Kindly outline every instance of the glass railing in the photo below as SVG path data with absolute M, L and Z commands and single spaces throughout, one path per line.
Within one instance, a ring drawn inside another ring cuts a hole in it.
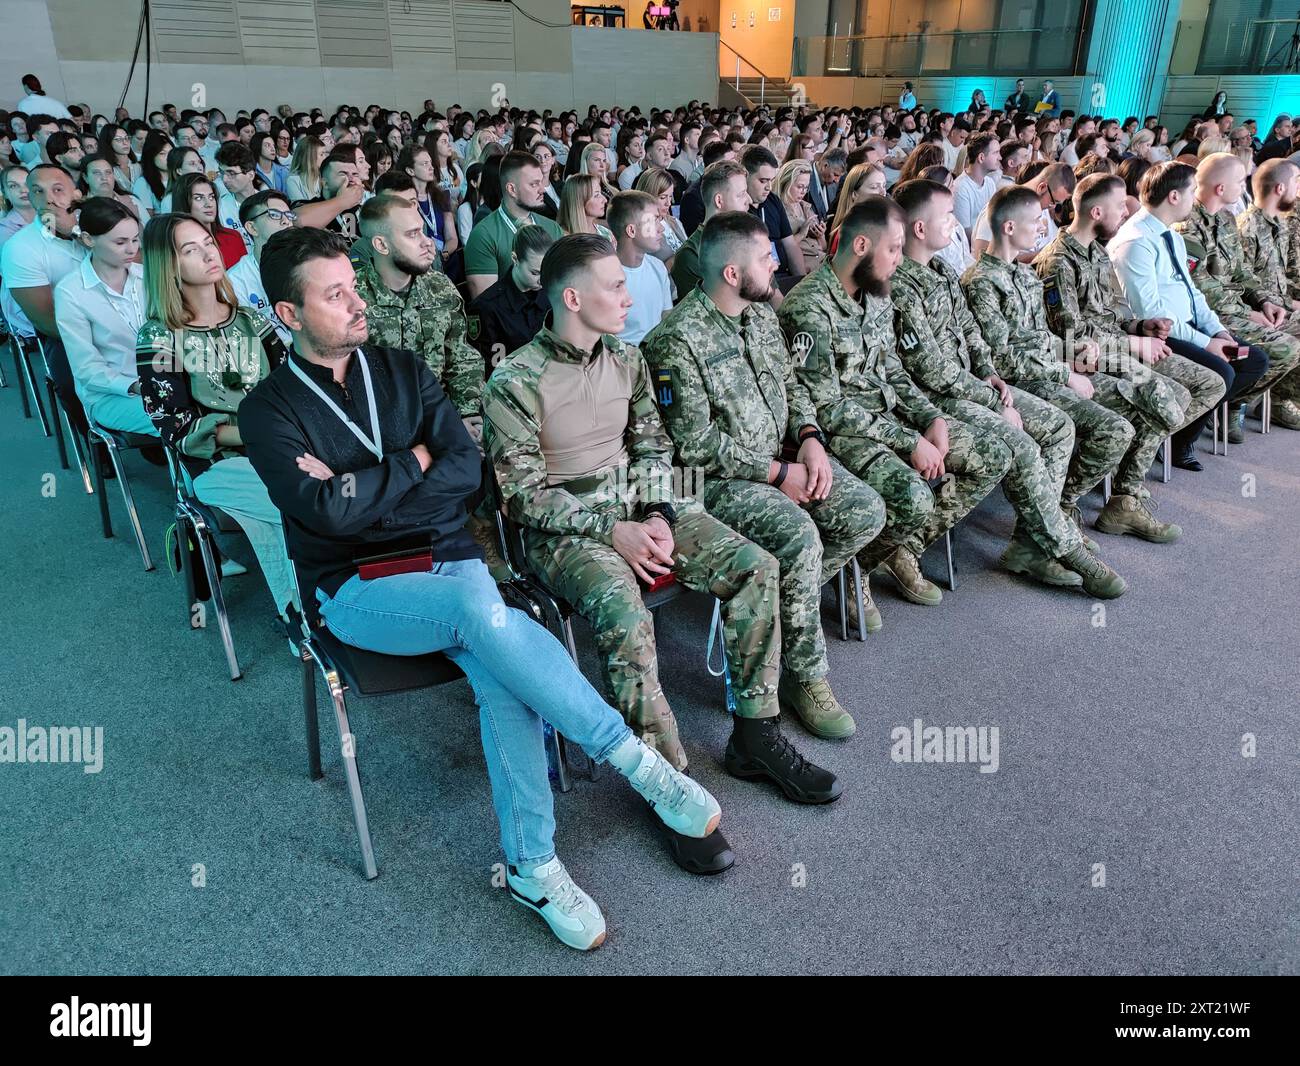
M 1300 37 L 1295 36 L 1300 29 L 1300 23 L 1294 18 L 1262 18 L 1216 19 L 1207 22 L 1203 20 L 1186 20 L 1179 23 L 1171 72 L 1209 74 L 1294 74 L 1300 72 Z
M 1020 30 L 934 33 L 881 36 L 819 36 L 794 38 L 793 76 L 903 76 L 950 75 L 1021 76 L 1027 74 L 1067 74 L 1076 71 L 1081 32 L 1077 25 Z

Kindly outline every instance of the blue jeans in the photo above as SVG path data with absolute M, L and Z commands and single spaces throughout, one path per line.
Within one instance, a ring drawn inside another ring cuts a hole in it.
M 396 575 L 365 582 L 353 575 L 332 597 L 317 588 L 321 616 L 329 630 L 348 645 L 397 656 L 444 652 L 468 677 L 479 707 L 481 736 L 502 843 L 509 864 L 542 864 L 554 856 L 554 813 L 543 741 L 542 719 L 601 762 L 631 734 L 621 715 L 606 704 L 577 668 L 558 640 L 524 613 L 505 605 L 485 564 L 477 559 L 436 563 L 432 572 Z

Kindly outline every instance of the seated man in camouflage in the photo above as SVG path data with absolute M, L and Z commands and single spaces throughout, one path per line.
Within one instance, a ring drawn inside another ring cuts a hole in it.
M 1184 240 L 1193 281 L 1226 329 L 1235 337 L 1268 353 L 1270 367 L 1233 413 L 1228 438 L 1236 443 L 1244 440 L 1244 420 L 1247 404 L 1272 387 L 1272 419 L 1286 428 L 1300 430 L 1300 369 L 1296 369 L 1300 359 L 1300 318 L 1270 299 L 1270 291 L 1252 272 L 1243 253 L 1235 219 L 1225 207 L 1243 196 L 1246 177 L 1245 164 L 1235 156 L 1226 152 L 1206 155 L 1197 165 L 1195 205 L 1189 217 L 1174 227 Z
M 1236 219 L 1245 263 L 1259 283 L 1267 300 L 1292 312 L 1300 308 L 1300 264 L 1295 263 L 1300 251 L 1290 226 L 1300 189 L 1300 166 L 1289 158 L 1273 158 L 1262 163 L 1251 177 L 1253 201 Z
M 721 599 L 724 634 L 738 711 L 726 755 L 727 770 L 741 777 L 770 777 L 793 799 L 825 803 L 841 794 L 837 779 L 801 758 L 779 729 L 777 690 L 780 644 L 778 564 L 769 553 L 704 512 L 702 503 L 673 495 L 672 445 L 660 420 L 648 369 L 638 350 L 617 340 L 631 302 L 613 245 L 598 235 L 576 234 L 559 239 L 543 258 L 541 280 L 553 308 L 550 324 L 496 369 L 485 390 L 485 441 L 509 516 L 525 527 L 529 561 L 553 589 L 571 604 L 594 628 L 612 701 L 642 738 L 680 770 L 687 764 L 674 717 L 660 685 L 652 618 L 642 599 L 642 587 L 671 572 L 683 586 Z M 715 833 L 701 842 L 670 836 L 674 859 L 691 872 L 712 873 L 728 867 L 733 859 L 724 839 Z
M 1050 403 L 1004 382 L 995 371 L 991 354 L 971 316 L 957 273 L 938 254 L 949 245 L 956 220 L 952 213 L 952 194 L 938 182 L 916 179 L 895 187 L 894 198 L 906 215 L 905 254 L 891 283 L 899 357 L 905 369 L 941 410 L 984 434 L 1001 440 L 1013 456 L 1002 489 L 1016 512 L 1016 525 L 1001 563 L 1009 570 L 1058 587 L 1083 587 L 1078 566 L 1087 561 L 1077 553 L 1086 552 L 1078 529 L 1061 510 L 1060 498 L 1074 444 L 1074 428 L 1069 416 Z
M 1097 174 L 1084 179 L 1074 191 L 1074 220 L 1033 261 L 1043 285 L 1048 327 L 1070 347 L 1077 338 L 1095 341 L 1100 351 L 1099 372 L 1091 375 L 1097 401 L 1129 419 L 1135 436 L 1116 473 L 1112 495 L 1097 520 L 1097 528 L 1108 533 L 1131 533 L 1148 540 L 1167 541 L 1175 528 L 1156 521 L 1150 510 L 1150 494 L 1145 485 L 1146 474 L 1163 439 L 1173 430 L 1172 450 L 1183 462 L 1227 389 L 1220 375 L 1175 352 L 1167 340 L 1173 321 L 1159 318 L 1135 319 L 1119 295 L 1113 267 L 1103 246 L 1117 234 L 1127 215 L 1125 183 L 1119 176 Z
M 779 700 L 783 710 L 792 710 L 816 736 L 835 739 L 851 736 L 856 724 L 836 699 L 826 679 L 829 669 L 820 615 L 821 589 L 883 527 L 886 509 L 879 495 L 828 456 L 808 390 L 794 377 L 794 364 L 768 300 L 776 267 L 764 223 L 743 210 L 712 214 L 691 238 L 699 237 L 700 283 L 646 337 L 641 346 L 655 378 L 657 398 L 682 466 L 698 471 L 704 478 L 703 501 L 709 513 L 772 553 L 781 566 L 780 611 L 783 642 Z M 782 458 L 782 445 L 799 448 L 793 462 Z
M 882 533 L 857 555 L 867 575 L 880 564 L 894 577 L 907 600 L 924 605 L 937 605 L 942 598 L 938 588 L 923 577 L 919 561 L 926 547 L 967 514 L 1006 474 L 1013 459 L 1001 440 L 973 432 L 963 422 L 945 417 L 903 369 L 895 350 L 890 281 L 902 256 L 904 216 L 897 204 L 885 197 L 869 196 L 852 208 L 842 223 L 837 254 L 793 287 L 777 313 L 791 350 L 805 354 L 796 376 L 808 388 L 821 427 L 829 435 L 833 454 L 884 498 L 888 514 Z M 868 601 L 868 628 L 880 629 L 879 611 Z M 933 493 L 928 482 L 944 478 L 941 488 Z
M 1074 422 L 1077 447 L 1062 489 L 1061 509 L 1081 526 L 1079 499 L 1117 467 L 1135 436 L 1132 425 L 1122 416 L 1093 401 L 1094 385 L 1066 361 L 1062 343 L 1047 327 L 1041 284 L 1032 268 L 1016 261 L 1017 256 L 1035 245 L 1041 223 L 1039 200 L 1030 190 L 1016 185 L 997 191 L 988 206 L 993 242 L 961 279 L 969 306 L 1000 378 L 1063 409 Z M 1090 557 L 1080 558 L 1084 589 L 1091 595 L 1107 598 L 1122 595 L 1127 583 L 1093 555 L 1096 546 L 1085 538 Z M 1079 341 L 1069 356 L 1089 361 L 1096 359 L 1097 346 L 1091 341 Z
M 482 432 L 481 400 L 484 378 L 483 357 L 467 342 L 464 304 L 452 281 L 434 268 L 435 243 L 424 235 L 421 213 L 411 200 L 392 194 L 379 194 L 360 208 L 360 229 L 370 254 L 369 261 L 356 264 L 356 290 L 366 304 L 366 318 L 372 341 L 378 345 L 412 351 L 422 356 L 461 416 L 472 438 L 478 440 Z

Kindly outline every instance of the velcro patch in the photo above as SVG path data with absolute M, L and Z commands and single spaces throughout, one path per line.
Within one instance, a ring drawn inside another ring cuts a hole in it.
M 655 394 L 660 407 L 669 407 L 674 403 L 677 384 L 677 375 L 674 369 L 660 369 L 655 372 Z

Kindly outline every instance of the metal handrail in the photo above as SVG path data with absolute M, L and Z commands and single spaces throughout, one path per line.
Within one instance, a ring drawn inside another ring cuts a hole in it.
M 740 92 L 741 62 L 746 63 L 751 69 L 755 71 L 760 79 L 760 106 L 764 101 L 767 76 L 751 61 L 746 58 L 719 36 L 719 44 L 730 52 L 736 57 L 734 90 L 747 101 L 750 99 Z

